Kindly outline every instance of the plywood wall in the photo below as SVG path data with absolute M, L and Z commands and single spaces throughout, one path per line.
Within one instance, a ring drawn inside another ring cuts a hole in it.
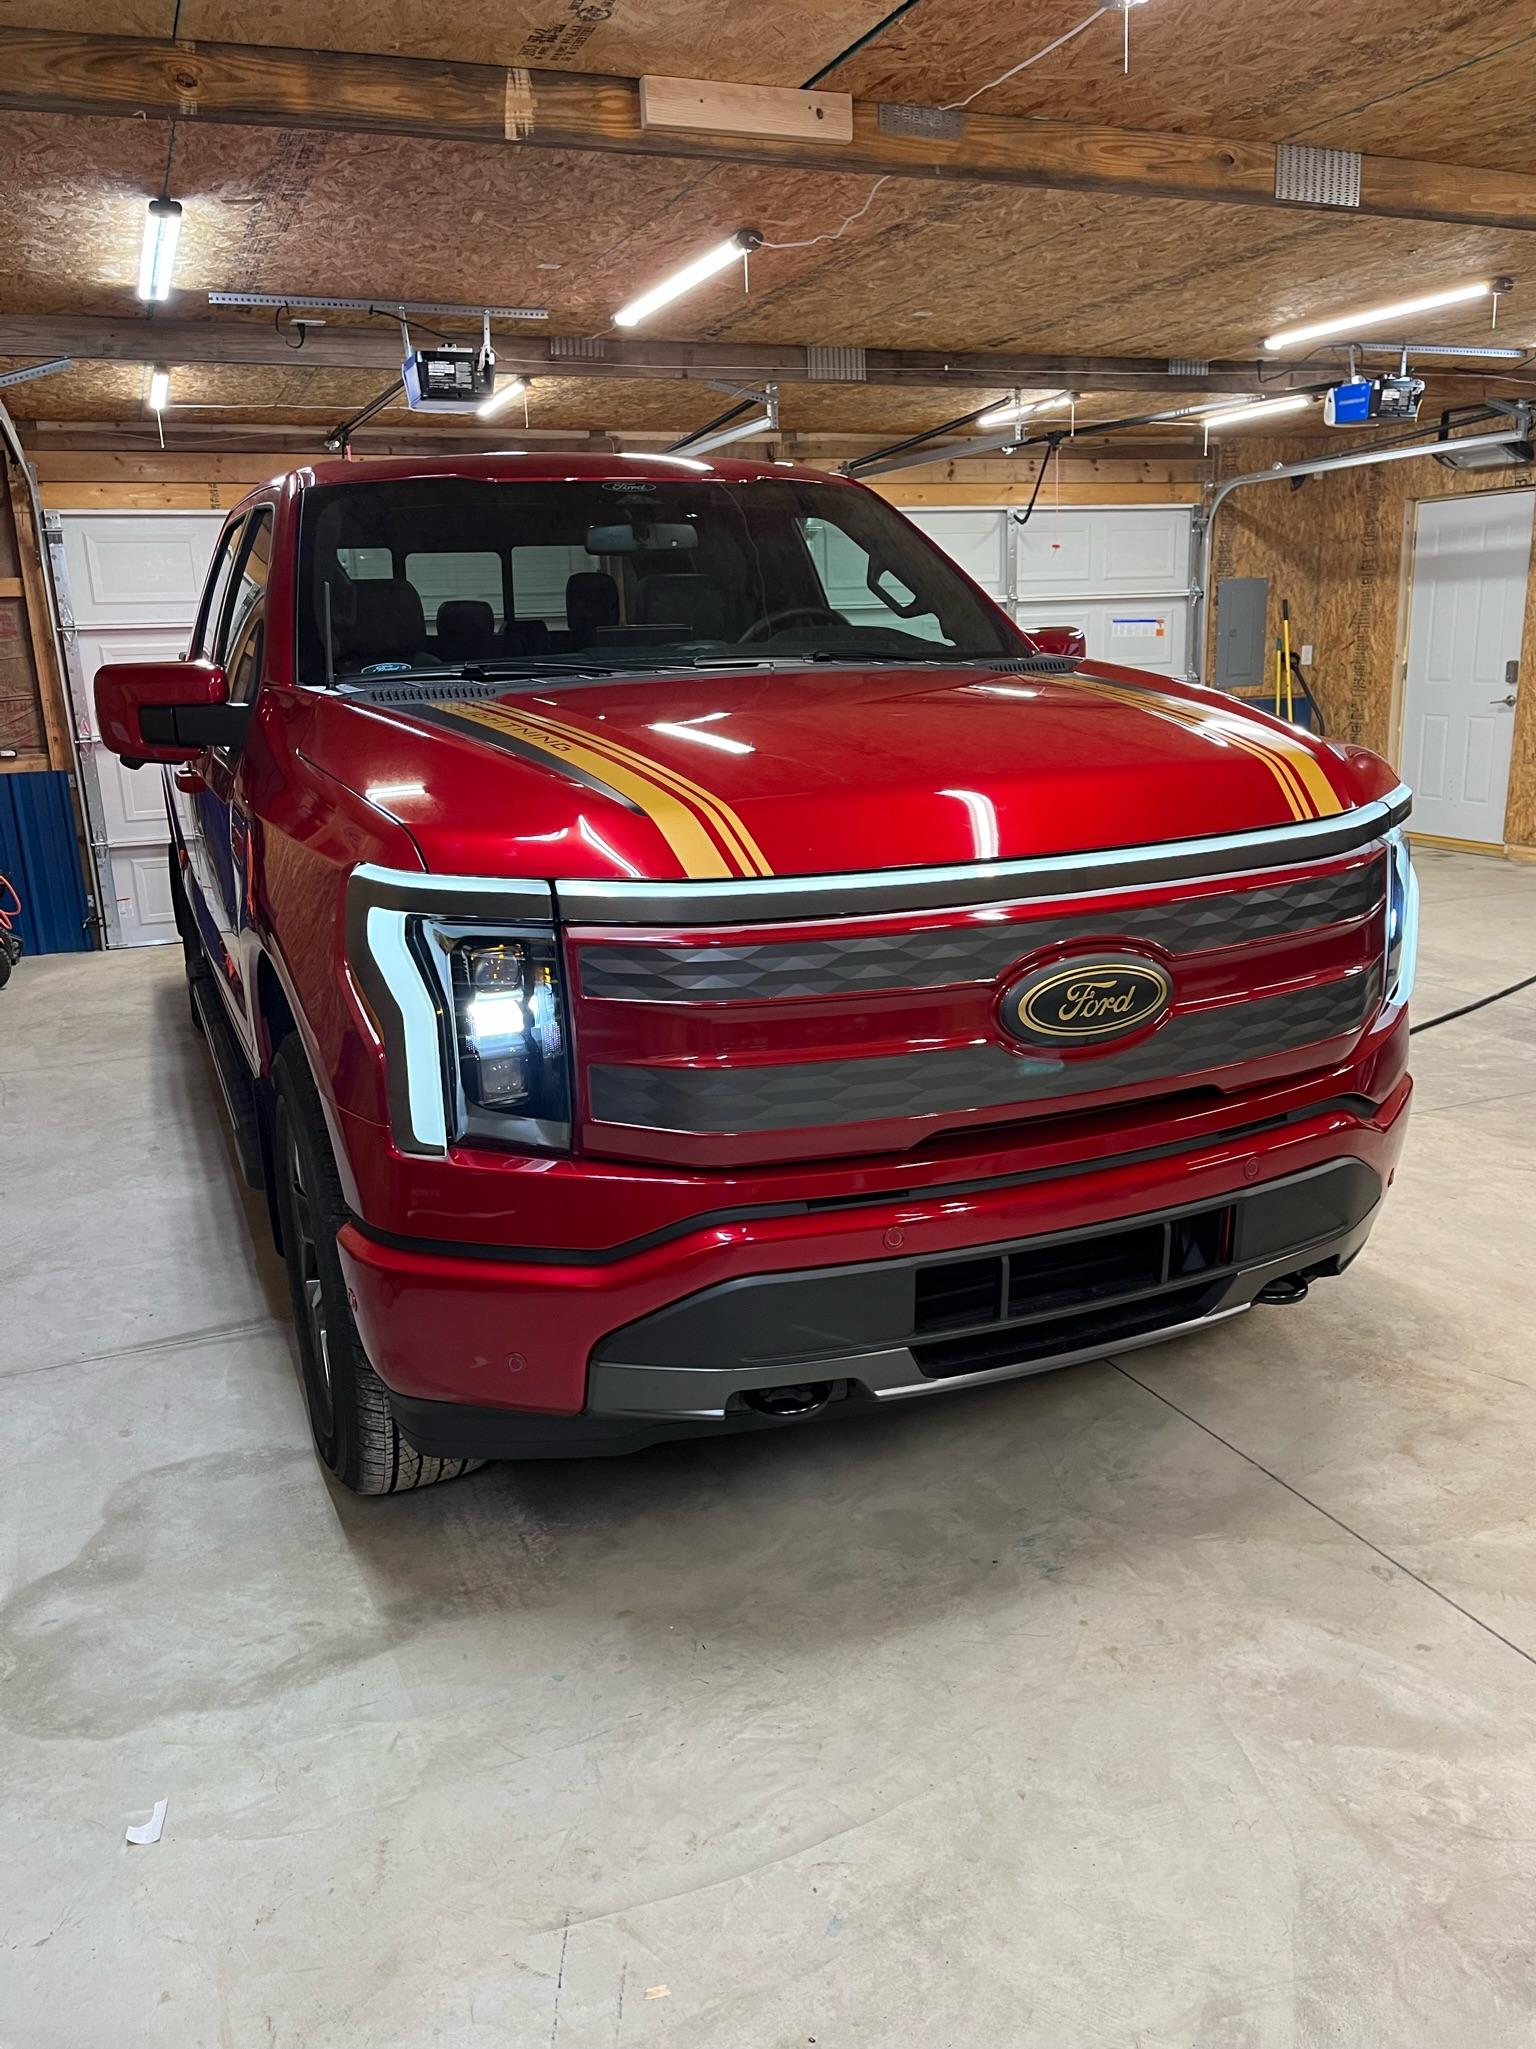
M 1295 489 L 1284 480 L 1234 492 L 1218 512 L 1213 557 L 1213 589 L 1227 576 L 1264 576 L 1270 579 L 1270 633 L 1279 632 L 1279 600 L 1290 599 L 1294 643 L 1311 642 L 1317 655 L 1310 675 L 1331 734 L 1397 757 L 1401 676 L 1407 631 L 1408 576 L 1415 505 L 1425 499 L 1536 485 L 1536 469 L 1456 473 L 1426 459 L 1324 474 Z M 1510 846 L 1536 849 L 1536 688 L 1536 681 L 1523 690 L 1517 712 L 1505 839 Z M 1228 475 L 1321 452 L 1315 444 L 1245 440 L 1237 452 L 1223 455 Z M 1536 679 L 1536 581 L 1528 585 L 1521 674 Z M 1214 636 L 1207 654 L 1214 662 Z
M 12 508 L 9 485 L 13 478 L 11 467 L 0 460 L 0 772 L 50 766 L 48 736 L 39 689 L 31 621 L 28 608 L 28 586 L 34 579 L 23 579 L 22 541 Z M 30 521 L 24 531 L 30 537 Z

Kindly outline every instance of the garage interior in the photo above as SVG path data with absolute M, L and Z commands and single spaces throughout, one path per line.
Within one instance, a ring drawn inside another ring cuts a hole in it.
M 0 1211 L 8 1252 L 0 1379 L 6 1443 L 0 1708 L 9 1835 L 0 2042 L 39 2049 L 86 2043 L 819 2049 L 1461 2043 L 1512 2049 L 1536 2039 L 1533 1389 L 1536 1018 L 1536 972 L 1536 455 L 1536 33 L 1514 0 L 1465 7 L 1231 10 L 1206 0 L 1002 7 L 979 0 L 785 0 L 739 12 L 688 0 L 513 0 L 434 16 L 389 3 L 244 14 L 210 0 L 17 0 L 0 15 L 0 434 L 0 862 L 26 949 L 0 994 Z M 310 1452 L 281 1262 L 235 1164 L 212 1065 L 187 1022 L 159 774 L 127 772 L 101 745 L 89 685 L 103 663 L 180 656 L 223 517 L 251 485 L 343 447 L 355 460 L 500 449 L 657 454 L 760 422 L 721 449 L 852 473 L 919 523 L 1021 626 L 1079 629 L 1090 658 L 1202 681 L 1385 756 L 1412 784 L 1422 912 L 1409 1151 L 1369 1248 L 1344 1280 L 1196 1337 L 823 1430 L 660 1447 L 629 1459 L 497 1464 L 454 1484 L 380 1504 L 328 1487 Z M 493 345 L 525 389 L 497 419 L 416 413 L 399 392 L 401 309 L 414 335 Z M 705 249 L 749 227 L 761 245 L 631 330 L 614 313 Z M 1326 427 L 1323 396 L 1355 374 L 1424 380 L 1416 414 Z M 137 296 L 147 206 L 181 206 L 169 297 Z M 1369 310 L 1462 290 L 1382 333 Z M 1315 322 L 1318 342 L 1266 351 L 1265 339 Z M 164 1798 L 160 1840 L 124 1843 Z

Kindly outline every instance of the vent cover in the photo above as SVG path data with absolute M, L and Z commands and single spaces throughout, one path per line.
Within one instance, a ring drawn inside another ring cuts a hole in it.
M 1283 143 L 1275 147 L 1275 198 L 1300 204 L 1358 208 L 1360 201 L 1362 157 L 1358 151 Z
M 1196 378 L 1202 378 L 1209 372 L 1210 364 L 1208 360 L 1181 358 L 1169 358 L 1168 363 L 1168 373 L 1173 376 Z
M 607 350 L 604 337 L 582 337 L 553 335 L 548 338 L 547 347 L 549 356 L 552 360 L 571 359 L 595 360 L 603 358 Z
M 866 352 L 862 346 L 835 347 L 811 345 L 806 348 L 807 377 L 810 382 L 862 382 L 866 380 Z

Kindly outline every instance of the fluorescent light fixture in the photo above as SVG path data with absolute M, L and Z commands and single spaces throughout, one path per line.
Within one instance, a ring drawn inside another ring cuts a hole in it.
M 1341 333 L 1379 329 L 1385 323 L 1408 319 L 1439 308 L 1472 302 L 1486 297 L 1494 290 L 1491 281 L 1479 280 L 1401 301 L 1283 330 L 1265 338 L 1263 344 L 1267 351 L 1275 352 Z
M 690 741 L 716 750 L 738 755 L 746 755 L 756 751 L 751 745 L 718 733 L 701 730 L 698 724 L 674 722 L 654 722 L 649 725 L 649 730 L 671 738 Z
M 667 279 L 625 305 L 613 317 L 613 325 L 622 328 L 632 328 L 657 310 L 721 272 L 761 245 L 762 237 L 756 229 L 741 229 L 724 242 L 710 249 Z
M 1316 403 L 1311 395 L 1300 394 L 1271 400 L 1264 400 L 1204 416 L 1203 425 L 1209 430 L 1258 418 L 1292 412 Z
M 1519 347 L 1475 344 L 1421 343 L 1402 341 L 1372 341 L 1352 341 L 1349 346 L 1361 352 L 1404 354 L 1421 357 L 1507 361 L 1523 361 L 1531 351 Z
M 148 201 L 136 296 L 145 301 L 165 301 L 169 297 L 174 261 L 182 220 L 182 207 L 177 201 L 162 197 Z
M 1048 411 L 1058 410 L 1075 402 L 1075 394 L 1063 391 L 1032 400 L 1011 402 L 995 408 L 980 416 L 973 424 L 979 429 L 1002 425 Z
M 776 406 L 769 406 L 760 414 L 755 414 L 703 437 L 686 443 L 686 447 L 695 455 L 704 453 L 744 439 L 778 433 L 778 416 Z
M 487 419 L 495 417 L 519 397 L 525 396 L 529 388 L 527 381 L 521 377 L 514 375 L 498 382 L 492 393 L 477 409 L 477 417 Z
M 151 372 L 148 395 L 148 404 L 151 410 L 157 413 L 163 412 L 169 401 L 169 373 L 167 369 L 156 366 Z

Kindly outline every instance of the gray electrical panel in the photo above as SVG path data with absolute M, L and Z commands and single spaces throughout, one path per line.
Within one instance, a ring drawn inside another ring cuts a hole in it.
M 1217 586 L 1215 687 L 1230 692 L 1261 688 L 1270 680 L 1266 625 L 1270 580 L 1262 577 L 1223 578 Z

